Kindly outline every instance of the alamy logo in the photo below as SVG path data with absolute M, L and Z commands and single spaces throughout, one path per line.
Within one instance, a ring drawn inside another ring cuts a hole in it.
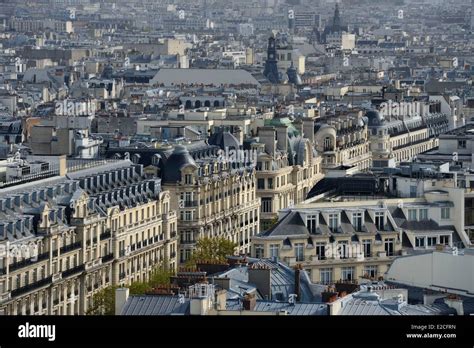
M 50 341 L 55 341 L 55 325 L 41 325 L 29 324 L 27 321 L 25 325 L 19 325 L 18 330 L 18 338 L 46 338 Z
M 66 100 L 56 102 L 55 107 L 55 114 L 59 116 L 70 116 L 74 117 L 85 116 L 91 116 L 95 115 L 96 109 L 96 104 L 90 101 L 73 101 L 65 99 Z
M 258 155 L 256 150 L 247 150 L 237 149 L 237 150 L 226 147 L 225 150 L 218 150 L 218 161 L 221 162 L 236 163 L 240 163 L 245 165 L 250 164 L 256 164 Z
M 385 102 L 380 105 L 381 107 L 379 113 L 382 117 L 386 118 L 390 118 L 392 117 L 396 118 L 411 117 L 421 116 L 421 102 L 395 102 L 390 100 L 387 102 Z

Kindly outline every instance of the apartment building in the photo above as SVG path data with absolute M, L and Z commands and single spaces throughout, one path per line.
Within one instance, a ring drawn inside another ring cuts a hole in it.
M 311 189 L 323 176 L 321 172 L 321 158 L 313 147 L 314 135 L 314 119 L 305 118 L 295 125 L 286 117 L 278 116 L 267 122 L 265 127 L 258 127 L 258 140 L 248 143 L 248 148 L 257 152 L 257 194 L 261 200 L 261 229 L 265 230 L 275 223 L 279 210 L 303 201 Z
M 47 20 L 42 19 L 20 18 L 11 18 L 9 21 L 9 28 L 16 31 L 21 32 L 37 32 L 49 29 L 56 31 L 54 32 L 72 33 L 74 32 L 73 23 L 70 21 L 62 21 L 49 19 Z
M 396 257 L 415 251 L 419 252 L 438 248 L 463 248 L 468 246 L 469 242 L 464 230 L 464 223 L 461 216 L 464 203 L 462 190 L 455 188 L 446 188 L 428 192 L 421 198 L 412 198 L 327 202 L 306 202 L 281 211 L 279 221 L 273 228 L 252 238 L 252 256 L 259 258 L 279 258 L 291 266 L 300 263 L 310 275 L 312 281 L 316 283 L 329 284 L 340 280 L 353 281 L 362 277 L 375 279 L 382 277 Z
M 392 167 L 401 162 L 411 160 L 419 154 L 437 147 L 439 143 L 439 135 L 449 130 L 449 116 L 445 114 L 441 113 L 440 104 L 436 102 L 393 102 L 389 101 L 378 111 L 368 111 L 366 114 L 370 137 L 370 148 L 372 155 L 373 167 L 377 168 Z
M 3 314 L 46 315 L 85 314 L 91 305 L 94 294 L 111 285 L 128 285 L 135 281 L 146 280 L 154 268 L 159 265 L 175 270 L 177 266 L 176 258 L 177 246 L 177 213 L 171 210 L 169 192 L 162 191 L 160 179 L 148 179 L 144 177 L 142 167 L 127 161 L 68 161 L 63 157 L 59 162 L 59 175 L 39 180 L 30 180 L 2 189 L 0 196 L 0 245 L 4 256 L 0 260 L 0 310 Z
M 370 149 L 367 120 L 359 113 L 354 114 L 350 113 L 337 115 L 328 116 L 318 119 L 315 126 L 315 141 L 316 149 L 322 157 L 322 167 L 324 171 L 334 169 L 342 166 L 349 167 L 356 167 L 358 171 L 366 171 L 372 166 L 372 155 Z
M 159 167 L 164 189 L 168 190 L 172 198 L 171 203 L 171 209 L 178 211 L 178 231 L 180 238 L 180 262 L 184 263 L 190 258 L 197 241 L 203 237 L 225 237 L 238 244 L 238 253 L 250 253 L 250 238 L 259 233 L 260 201 L 256 191 L 256 174 L 255 165 L 245 158 L 226 158 L 219 146 L 207 144 L 203 142 L 196 142 L 189 145 L 177 145 L 162 153 L 157 163 Z M 222 148 L 239 149 L 237 140 L 229 132 L 225 135 L 229 141 L 222 141 Z

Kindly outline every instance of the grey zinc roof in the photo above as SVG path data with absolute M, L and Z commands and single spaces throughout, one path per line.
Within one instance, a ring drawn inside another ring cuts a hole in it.
M 201 85 L 199 84 L 210 85 L 236 85 L 245 84 L 259 86 L 259 82 L 247 71 L 239 69 L 169 69 L 160 69 L 153 79 L 149 82 L 152 84 L 164 84 L 165 86 L 185 84 L 185 85 L 194 84 Z
M 189 313 L 189 299 L 185 299 L 184 303 L 180 304 L 177 296 L 143 295 L 141 296 L 130 296 L 122 310 L 121 315 L 166 315 L 179 314 L 183 315 Z
M 301 235 L 309 235 L 309 231 L 308 231 L 304 222 L 300 215 L 298 211 L 291 211 L 274 226 L 269 230 L 261 234 L 263 236 L 278 236 Z
M 353 299 L 346 302 L 342 308 L 340 315 L 390 315 L 390 313 L 381 306 L 378 302 L 374 301 L 366 301 L 362 299 Z
M 342 315 L 445 315 L 452 312 L 450 309 L 439 305 L 428 306 L 419 304 L 415 305 L 408 304 L 406 303 L 399 305 L 396 299 L 389 299 L 378 301 L 369 300 L 362 298 L 353 298 L 346 302 L 345 302 L 339 314 Z
M 254 310 L 261 312 L 274 312 L 287 311 L 289 315 L 295 316 L 296 315 L 327 315 L 327 305 L 319 303 L 296 303 L 292 305 L 286 302 L 257 301 L 256 306 Z M 230 310 L 237 311 L 241 310 L 241 303 L 237 300 L 227 300 L 227 309 Z

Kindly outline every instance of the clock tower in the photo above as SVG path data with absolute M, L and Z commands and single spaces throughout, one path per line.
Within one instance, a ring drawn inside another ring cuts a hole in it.
M 276 41 L 273 35 L 268 39 L 267 58 L 263 74 L 272 84 L 276 84 L 280 82 L 280 80 L 277 65 L 277 60 Z

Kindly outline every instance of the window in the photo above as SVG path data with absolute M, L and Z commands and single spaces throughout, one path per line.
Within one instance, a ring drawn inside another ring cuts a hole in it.
M 417 196 L 417 186 L 410 186 L 410 198 L 416 198 Z
M 376 212 L 375 215 L 375 224 L 378 230 L 384 230 L 384 212 Z
M 458 148 L 461 149 L 466 149 L 466 140 L 458 140 Z
M 272 198 L 269 198 L 265 197 L 267 198 L 262 198 L 261 212 L 266 213 L 271 213 L 272 211 Z
M 332 145 L 332 141 L 330 137 L 326 137 L 324 140 L 324 151 L 331 151 L 333 146 Z
M 342 268 L 341 269 L 341 274 L 342 280 L 349 281 L 354 280 L 355 275 L 354 268 L 355 267 L 344 267 Z
M 189 221 L 193 220 L 193 212 L 191 211 L 180 211 L 180 219 L 183 221 Z
M 364 254 L 365 257 L 371 257 L 371 241 L 370 239 L 366 239 L 362 241 Z
M 437 238 L 435 237 L 427 237 L 427 246 L 431 247 L 436 245 L 437 243 Z
M 338 226 L 338 214 L 329 214 L 329 227 L 332 232 L 338 231 L 337 230 Z
M 364 269 L 364 275 L 367 277 L 372 278 L 376 278 L 378 273 L 378 266 L 376 265 L 373 265 L 369 266 L 365 266 Z
M 421 248 L 425 247 L 425 238 L 424 236 L 422 237 L 415 237 L 415 247 L 417 247 Z
M 279 245 L 277 244 L 271 244 L 270 247 L 270 257 L 272 258 L 276 257 L 275 258 L 279 256 Z
M 441 208 L 441 219 L 450 219 L 450 208 L 448 208 L 444 207 L 446 208 Z
M 273 178 L 268 178 L 268 189 L 273 189 Z
M 417 210 L 415 209 L 409 209 L 408 212 L 408 219 L 411 221 L 416 221 L 417 219 Z
M 263 179 L 258 179 L 257 184 L 257 188 L 260 189 L 265 189 L 265 180 Z
M 333 272 L 332 268 L 324 268 L 320 269 L 320 282 L 323 284 L 331 284 L 333 279 Z
M 386 239 L 384 243 L 384 248 L 387 256 L 393 256 L 394 254 L 394 239 L 392 238 L 388 239 Z
M 320 260 L 325 260 L 326 258 L 326 248 L 325 250 L 326 245 L 325 243 L 319 242 L 317 243 L 316 244 L 316 255 L 319 261 Z
M 295 243 L 294 247 L 296 260 L 297 262 L 304 261 L 304 244 L 302 243 Z
M 420 209 L 419 212 L 419 220 L 422 221 L 428 220 L 428 209 Z
M 317 232 L 317 215 L 311 215 L 307 216 L 307 227 L 308 231 L 312 234 L 316 234 Z
M 342 241 L 338 242 L 338 250 L 340 259 L 345 259 L 349 258 L 349 248 L 348 241 Z
M 186 185 L 189 185 L 193 183 L 193 178 L 191 174 L 185 174 L 184 179 L 186 180 L 184 180 Z
M 439 237 L 440 241 L 439 243 L 443 245 L 449 245 L 450 237 L 449 235 L 442 235 Z
M 255 247 L 255 257 L 258 258 L 263 258 L 264 256 L 264 245 L 262 244 L 256 244 Z
M 360 212 L 358 213 L 354 213 L 352 217 L 352 223 L 355 230 L 359 232 L 362 231 L 362 213 Z

